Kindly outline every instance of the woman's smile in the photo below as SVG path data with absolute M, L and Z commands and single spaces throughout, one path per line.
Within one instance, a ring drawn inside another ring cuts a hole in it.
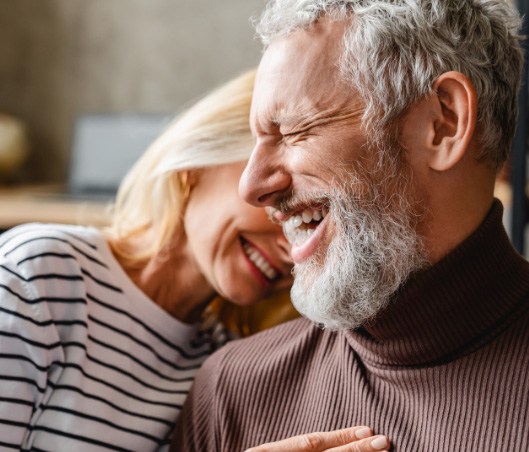
M 281 271 L 276 267 L 268 256 L 255 245 L 242 237 L 240 237 L 241 244 L 247 261 L 251 270 L 255 275 L 258 281 L 265 286 L 269 286 L 272 282 L 281 276 Z

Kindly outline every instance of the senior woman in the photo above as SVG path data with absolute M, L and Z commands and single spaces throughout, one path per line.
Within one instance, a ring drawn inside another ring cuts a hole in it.
M 33 224 L 16 227 L 0 236 L 0 448 L 31 450 L 156 450 L 166 442 L 196 372 L 206 357 L 226 341 L 228 333 L 221 324 L 202 314 L 213 299 L 218 296 L 244 307 L 291 285 L 289 249 L 280 227 L 269 222 L 263 209 L 251 207 L 238 198 L 237 183 L 253 145 L 247 121 L 254 75 L 251 71 L 218 89 L 179 116 L 142 156 L 123 181 L 117 196 L 112 225 L 106 230 L 57 224 Z

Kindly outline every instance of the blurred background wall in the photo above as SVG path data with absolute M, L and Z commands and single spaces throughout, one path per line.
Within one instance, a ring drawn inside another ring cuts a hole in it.
M 248 18 L 260 12 L 264 0 L 0 0 L 0 111 L 21 119 L 27 125 L 31 146 L 30 156 L 19 178 L 26 182 L 60 182 L 65 178 L 74 119 L 81 112 L 125 112 L 176 113 L 208 90 L 256 64 L 260 56 L 260 45 L 253 37 L 254 33 Z

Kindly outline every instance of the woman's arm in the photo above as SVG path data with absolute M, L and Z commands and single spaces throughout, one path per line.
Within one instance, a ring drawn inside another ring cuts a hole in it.
M 3 255 L 11 249 L 6 245 L 0 252 L 0 445 L 8 449 L 18 450 L 26 444 L 31 431 L 30 426 L 38 411 L 40 403 L 49 393 L 49 370 L 62 357 L 62 350 L 56 327 L 49 314 L 46 300 L 35 293 L 33 285 L 21 271 L 15 261 Z M 8 236 L 6 232 L 2 237 L 4 243 Z

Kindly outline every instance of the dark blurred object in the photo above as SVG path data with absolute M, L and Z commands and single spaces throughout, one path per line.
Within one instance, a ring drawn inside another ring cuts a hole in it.
M 15 117 L 5 114 L 0 113 L 0 181 L 4 183 L 12 182 L 16 177 L 17 173 L 21 168 L 23 164 L 26 160 L 29 153 L 29 142 L 27 133 L 27 129 L 24 123 Z
M 519 101 L 520 112 L 516 134 L 514 138 L 512 152 L 511 178 L 512 188 L 512 206 L 511 237 L 514 247 L 522 254 L 524 254 L 525 248 L 525 229 L 528 217 L 528 211 L 526 193 L 526 183 L 528 139 L 528 122 L 529 118 L 528 111 L 529 104 L 528 85 L 529 74 L 528 69 L 528 41 L 522 43 L 525 55 L 525 62 Z M 529 36 L 529 26 L 528 22 L 529 6 L 529 0 L 518 0 L 517 5 L 520 12 L 524 19 L 521 35 Z
M 112 199 L 115 195 L 121 181 L 131 167 L 170 122 L 172 116 L 168 114 L 140 113 L 82 113 L 77 116 L 74 127 L 67 178 L 67 192 L 62 195 L 87 199 Z

